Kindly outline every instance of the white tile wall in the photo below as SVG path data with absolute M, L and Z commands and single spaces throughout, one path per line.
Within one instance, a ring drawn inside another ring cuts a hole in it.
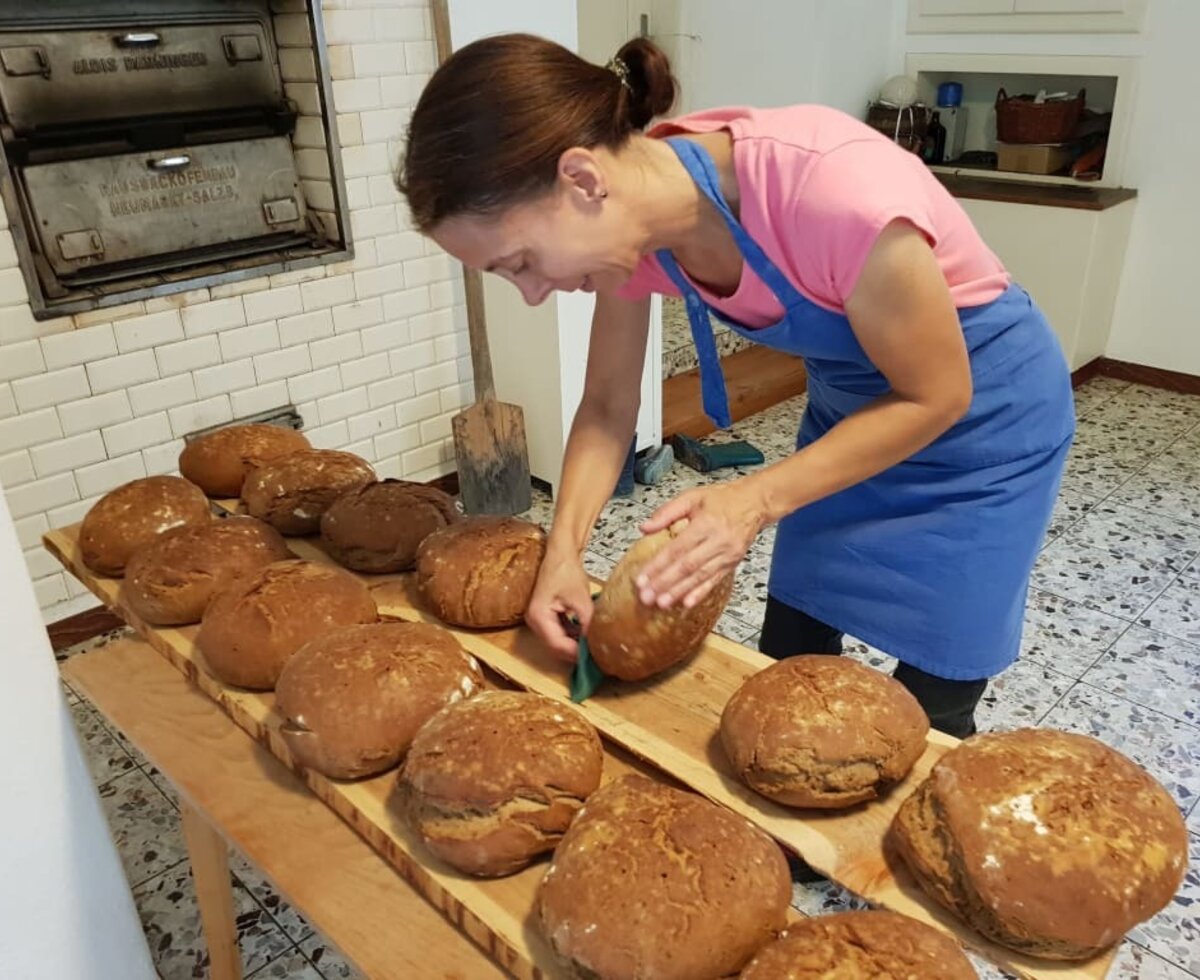
M 326 0 L 325 21 L 344 174 L 349 184 L 355 258 L 340 264 L 248 280 L 44 322 L 33 320 L 11 250 L 11 233 L 0 232 L 0 475 L 46 616 L 72 594 L 63 575 L 40 551 L 40 536 L 46 529 L 79 521 L 100 495 L 133 478 L 174 471 L 185 433 L 290 402 L 298 407 L 314 445 L 355 450 L 373 461 L 380 475 L 428 480 L 454 468 L 448 418 L 471 394 L 460 341 L 462 292 L 457 267 L 414 232 L 391 179 L 408 114 L 435 61 L 425 4 L 410 0 Z M 303 46 L 309 42 L 304 16 L 284 13 L 275 18 L 288 90 L 301 104 L 296 145 L 315 149 L 324 145 L 319 96 Z M 332 197 L 319 159 L 307 153 L 304 166 L 315 209 L 329 210 Z

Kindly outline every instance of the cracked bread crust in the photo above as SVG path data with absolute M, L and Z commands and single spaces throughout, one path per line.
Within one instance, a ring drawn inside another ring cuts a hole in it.
M 226 684 L 256 690 L 273 689 L 286 662 L 308 641 L 340 626 L 374 622 L 378 619 L 376 605 L 365 585 L 348 572 L 331 565 L 297 559 L 276 562 L 240 578 L 216 594 L 205 611 L 195 643 L 215 676 Z
M 720 723 L 721 742 L 737 776 L 755 791 L 782 804 L 799 807 L 844 808 L 873 798 L 906 776 L 924 751 L 930 722 L 914 696 L 895 679 L 845 657 L 822 655 L 801 655 L 784 659 L 747 679 L 726 704 Z
M 1177 806 L 1167 791 L 1135 763 L 1093 738 L 1059 731 L 1027 729 L 973 737 L 945 755 L 894 818 L 889 839 L 928 893 L 989 939 L 1018 951 L 1050 959 L 1085 959 L 1104 951 L 1167 904 L 1178 889 L 1186 869 L 1188 836 Z
M 481 629 L 496 629 L 514 626 L 521 622 L 533 590 L 545 550 L 546 534 L 538 525 L 514 517 L 470 516 L 431 533 L 419 546 L 417 554 L 417 584 L 423 600 L 439 619 L 458 626 Z
M 859 911 L 809 918 L 790 924 L 778 940 L 762 948 L 739 976 L 739 980 L 944 980 L 977 980 L 977 974 L 957 942 L 945 933 L 912 918 L 888 911 Z
M 343 494 L 323 514 L 320 524 L 321 537 L 327 553 L 343 566 L 359 572 L 377 574 L 407 571 L 414 566 L 418 547 L 429 534 L 454 522 L 459 516 L 452 497 L 436 488 L 400 480 L 385 479 Z
M 642 680 L 666 670 L 695 655 L 721 616 L 732 592 L 734 572 L 726 574 L 702 601 L 689 610 L 679 603 L 666 610 L 644 604 L 639 597 L 636 580 L 642 569 L 687 526 L 684 519 L 662 531 L 642 537 L 632 545 L 613 570 L 596 602 L 587 635 L 589 652 L 605 674 L 629 681 Z
M 483 688 L 484 680 L 479 664 L 462 649 L 451 633 L 433 624 L 386 622 L 339 627 L 307 643 L 285 664 L 276 686 L 276 709 L 286 720 L 281 730 L 294 759 L 306 767 L 338 779 L 357 779 L 388 770 L 398 763 L 422 725 L 445 705 L 473 696 Z
M 369 462 L 354 454 L 336 450 L 308 450 L 294 453 L 251 467 L 242 486 L 241 498 L 251 516 L 267 522 L 285 535 L 296 536 L 312 535 L 318 532 L 322 515 L 343 494 L 362 487 L 376 479 L 376 475 Z
M 79 540 L 82 560 L 87 567 L 103 576 L 121 577 L 129 561 L 136 552 L 170 529 L 183 525 L 203 524 L 213 520 L 209 502 L 199 487 L 177 476 L 155 476 L 131 481 L 107 493 L 89 509 L 80 526 Z
M 538 855 L 554 848 L 587 798 L 600 786 L 604 756 L 597 732 L 577 711 L 552 699 L 529 692 L 490 691 L 441 709 L 417 734 L 400 772 L 395 801 L 432 852 L 456 869 L 477 876 L 501 876 L 520 870 Z
M 542 930 L 572 977 L 619 980 L 713 980 L 736 972 L 785 926 L 792 885 L 783 852 L 768 836 L 741 817 L 694 794 L 659 784 L 632 774 L 609 783 L 592 795 L 559 845 L 537 894 L 537 912 Z
M 179 467 L 182 475 L 196 484 L 211 497 L 235 498 L 239 496 L 248 469 L 254 465 L 312 447 L 303 433 L 290 428 L 267 424 L 246 424 L 225 427 L 195 438 L 185 446 L 179 457 Z
M 214 594 L 237 578 L 273 562 L 290 558 L 291 554 L 279 533 L 264 523 L 249 517 L 229 517 L 171 529 L 135 553 L 126 567 L 121 593 L 131 609 L 149 624 L 157 626 L 181 625 L 199 622 Z

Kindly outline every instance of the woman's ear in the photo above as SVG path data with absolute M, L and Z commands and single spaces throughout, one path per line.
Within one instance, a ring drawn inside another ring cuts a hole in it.
M 574 147 L 563 152 L 559 158 L 558 171 L 558 178 L 563 188 L 585 202 L 591 203 L 608 197 L 607 179 L 595 154 L 586 148 Z

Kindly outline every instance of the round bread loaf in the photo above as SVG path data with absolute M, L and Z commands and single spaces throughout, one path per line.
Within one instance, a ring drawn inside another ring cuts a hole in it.
M 179 457 L 179 468 L 183 476 L 202 488 L 210 497 L 238 498 L 247 472 L 251 466 L 311 448 L 307 438 L 295 429 L 269 424 L 245 424 L 228 426 L 197 437 L 188 442 Z
M 460 871 L 478 876 L 503 876 L 525 867 L 536 855 L 553 849 L 588 796 L 599 786 L 604 758 L 598 735 L 578 712 L 547 697 L 527 692 L 491 691 L 441 710 L 417 733 L 401 770 L 396 796 L 410 823 L 435 854 Z
M 210 506 L 203 492 L 195 485 L 179 477 L 169 476 L 154 476 L 131 481 L 107 493 L 89 509 L 82 522 L 79 537 L 82 560 L 89 569 L 106 576 L 121 576 L 131 556 L 164 532 L 178 526 L 205 523 L 213 519 Z
M 164 533 L 136 552 L 127 564 L 122 589 L 123 596 L 132 610 L 149 624 L 156 626 L 180 625 L 199 622 L 213 595 L 238 577 L 271 563 L 289 558 L 291 554 L 279 533 L 264 523 L 249 517 L 229 517 L 176 528 Z
M 1182 882 L 1187 862 L 1188 836 L 1177 806 L 1166 790 L 1136 764 L 1094 738 L 1057 731 L 1027 729 L 972 737 L 940 759 L 925 782 L 902 805 L 892 823 L 890 839 L 928 893 L 989 939 L 1015 950 L 1050 959 L 1085 959 L 1104 951 L 1169 902 Z
M 721 742 L 737 776 L 757 792 L 777 802 L 796 807 L 842 808 L 877 797 L 884 788 L 903 779 L 923 752 L 930 722 L 920 704 L 899 681 L 844 656 L 804 655 L 786 658 L 748 678 L 728 701 L 721 717 Z
M 342 565 L 363 573 L 389 573 L 409 570 L 415 565 L 417 548 L 429 534 L 455 521 L 458 517 L 453 497 L 436 488 L 417 483 L 389 479 L 372 483 L 342 495 L 323 514 L 320 525 L 321 535 L 327 553 Z
M 613 980 L 709 980 L 737 972 L 784 927 L 793 888 L 783 851 L 766 835 L 743 818 L 692 793 L 669 788 L 641 776 L 629 775 L 607 784 L 591 796 L 560 843 L 537 894 L 537 911 L 542 929 L 571 976 Z
M 273 689 L 286 662 L 307 642 L 339 626 L 376 622 L 377 608 L 367 588 L 351 574 L 333 566 L 297 559 L 273 563 L 233 582 L 214 596 L 203 616 L 196 643 L 215 676 L 226 684 L 257 690 Z
M 389 622 L 340 627 L 305 644 L 284 666 L 276 686 L 276 708 L 286 720 L 281 730 L 294 758 L 303 765 L 336 779 L 355 779 L 383 772 L 397 764 L 420 727 L 443 706 L 476 694 L 484 685 L 479 663 L 463 651 L 451 633 L 433 624 Z
M 354 454 L 335 450 L 303 450 L 251 467 L 242 486 L 241 498 L 251 515 L 270 524 L 285 535 L 298 536 L 318 533 L 323 512 L 340 496 L 374 481 L 376 473 L 367 461 Z
M 977 980 L 977 974 L 957 942 L 948 935 L 910 917 L 887 911 L 861 911 L 813 917 L 792 923 L 778 940 L 763 947 L 739 976 L 739 980 L 875 980 L 885 977 L 889 980 Z
M 726 574 L 701 602 L 689 610 L 679 601 L 666 610 L 644 604 L 639 597 L 636 580 L 647 563 L 687 526 L 686 519 L 667 529 L 642 537 L 631 547 L 617 564 L 597 600 L 587 635 L 588 648 L 597 665 L 605 674 L 632 681 L 648 678 L 680 663 L 696 653 L 723 613 L 733 588 L 734 572 Z
M 443 621 L 468 628 L 494 629 L 512 626 L 521 622 L 536 580 L 545 549 L 546 534 L 538 525 L 513 517 L 475 516 L 464 518 L 430 534 L 417 549 L 417 581 L 421 595 L 432 611 Z

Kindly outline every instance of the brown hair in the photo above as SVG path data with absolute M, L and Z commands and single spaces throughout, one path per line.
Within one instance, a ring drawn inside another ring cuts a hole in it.
M 408 127 L 407 145 L 396 184 L 408 201 L 415 228 L 426 233 L 452 214 L 488 214 L 548 190 L 554 183 L 561 154 L 572 147 L 616 149 L 674 103 L 677 88 L 666 55 L 650 41 L 638 37 L 622 46 L 612 67 L 599 66 L 546 39 L 526 34 L 508 34 L 481 39 L 457 51 L 435 72 L 421 94 Z

